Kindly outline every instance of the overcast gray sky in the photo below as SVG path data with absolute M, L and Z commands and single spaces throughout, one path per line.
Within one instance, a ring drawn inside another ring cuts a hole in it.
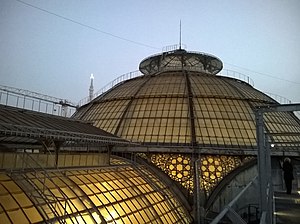
M 139 0 L 117 1 L 92 0 L 88 1 L 76 0 L 0 0 L 0 84 L 29 90 L 77 102 L 88 95 L 91 72 L 95 75 L 94 86 L 96 91 L 122 74 L 137 70 L 140 61 L 153 54 L 160 53 L 165 46 L 179 43 L 179 25 L 180 19 L 182 24 L 182 41 L 186 46 L 186 50 L 204 52 L 212 54 L 220 58 L 224 64 L 224 68 L 238 71 L 250 76 L 254 82 L 254 87 L 262 91 L 279 95 L 287 98 L 296 103 L 300 103 L 300 0 L 242 0 L 213 0 L 209 1 L 195 0 L 155 0 L 143 1 Z

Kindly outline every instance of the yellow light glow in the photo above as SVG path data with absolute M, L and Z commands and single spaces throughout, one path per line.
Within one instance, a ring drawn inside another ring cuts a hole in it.
M 183 166 L 180 164 L 178 165 L 177 165 L 176 169 L 177 167 L 177 171 L 182 171 L 183 170 Z
M 101 223 L 101 219 L 99 215 L 95 212 L 93 212 L 92 215 L 93 217 L 96 222 L 97 223 Z
M 212 165 L 209 166 L 209 171 L 212 172 L 216 171 L 215 170 L 215 167 Z

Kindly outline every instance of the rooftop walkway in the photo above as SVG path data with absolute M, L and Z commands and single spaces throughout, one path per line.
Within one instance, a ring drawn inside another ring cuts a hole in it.
M 275 192 L 274 197 L 275 195 L 275 211 L 276 217 L 275 215 L 276 220 L 276 224 L 299 224 L 300 222 L 300 192 L 294 191 L 293 191 L 291 195 L 289 195 L 284 192 Z

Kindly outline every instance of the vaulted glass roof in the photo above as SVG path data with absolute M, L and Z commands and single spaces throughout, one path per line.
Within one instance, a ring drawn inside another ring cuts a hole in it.
M 169 188 L 151 172 L 142 166 L 136 167 L 124 164 L 123 165 L 97 168 L 91 169 L 52 170 L 42 171 L 17 171 L 13 173 L 0 172 L 0 223 L 70 223 L 184 223 L 191 223 L 191 218 L 187 210 L 183 207 L 181 202 Z

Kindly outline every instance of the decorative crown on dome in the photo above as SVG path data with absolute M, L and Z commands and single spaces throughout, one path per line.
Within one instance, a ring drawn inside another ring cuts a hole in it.
M 145 59 L 141 62 L 139 66 L 139 70 L 145 75 L 154 75 L 159 72 L 170 71 L 180 71 L 184 70 L 187 71 L 191 71 L 202 72 L 214 75 L 221 71 L 223 67 L 223 64 L 221 60 L 215 56 L 204 53 L 187 51 L 185 49 L 181 49 L 181 46 L 177 49 L 169 51 L 165 51 L 159 54 L 153 55 Z

